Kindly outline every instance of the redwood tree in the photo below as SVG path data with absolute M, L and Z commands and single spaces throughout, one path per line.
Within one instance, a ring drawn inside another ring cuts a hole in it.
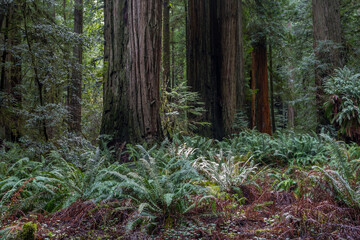
M 252 85 L 253 93 L 256 97 L 255 109 L 252 110 L 255 114 L 255 119 L 257 130 L 264 133 L 272 134 L 271 123 L 270 119 L 269 96 L 268 78 L 267 61 L 267 55 L 266 40 L 264 36 L 258 39 L 253 43 L 252 64 L 252 79 L 253 83 Z M 256 89 L 256 95 L 255 92 L 255 87 Z
M 252 59 L 251 76 L 252 101 L 251 108 L 251 127 L 256 127 L 258 131 L 272 135 L 271 121 L 270 116 L 269 95 L 267 57 L 267 39 L 271 33 L 270 29 L 275 29 L 274 22 L 270 23 L 264 20 L 269 16 L 272 16 L 272 8 L 276 7 L 273 0 L 255 0 L 249 5 L 251 18 L 249 22 L 248 30 L 250 37 L 253 50 L 251 55 Z
M 70 126 L 70 130 L 74 132 L 81 132 L 81 115 L 82 81 L 82 72 L 81 68 L 83 55 L 83 49 L 81 43 L 77 43 L 73 50 L 73 55 L 76 61 L 73 68 L 72 73 L 72 80 L 69 87 L 69 102 L 70 122 L 69 120 Z M 77 34 L 82 34 L 83 30 L 83 0 L 75 0 L 74 13 L 74 32 Z
M 170 1 L 168 0 L 163 0 L 163 77 L 163 90 L 165 91 L 169 89 L 170 73 Z
M 210 122 L 212 125 L 211 129 L 200 129 L 201 134 L 216 138 L 221 138 L 232 133 L 232 128 L 235 116 L 237 104 L 237 86 L 240 82 L 241 59 L 240 55 L 242 51 L 239 37 L 241 28 L 240 5 L 238 0 L 189 0 L 188 10 L 187 49 L 187 75 L 188 83 L 192 88 L 193 91 L 199 92 L 202 99 L 204 101 L 207 112 L 203 120 Z
M 339 47 L 341 44 L 341 34 L 340 11 L 340 0 L 312 0 L 313 12 L 313 25 L 314 47 L 317 63 L 315 67 L 315 83 L 317 88 L 316 91 L 316 99 L 318 122 L 321 125 L 326 125 L 330 123 L 325 116 L 323 104 L 324 104 L 324 95 L 323 84 L 325 79 L 332 73 L 335 68 L 342 66 L 341 51 Z
M 113 135 L 113 143 L 151 141 L 161 136 L 160 116 L 159 112 L 160 102 L 159 90 L 160 84 L 161 38 L 161 18 L 162 0 L 145 1 L 141 0 L 105 0 L 105 64 L 107 68 L 104 79 L 104 108 L 101 131 L 102 134 Z

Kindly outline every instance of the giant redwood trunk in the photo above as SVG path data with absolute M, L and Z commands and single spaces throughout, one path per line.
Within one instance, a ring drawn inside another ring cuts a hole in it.
M 234 120 L 237 108 L 237 90 L 238 78 L 240 78 L 240 51 L 238 51 L 239 31 L 240 31 L 239 22 L 238 0 L 223 0 L 218 3 L 220 8 L 221 50 L 220 55 L 221 73 L 220 77 L 221 101 L 220 101 L 222 108 L 222 120 L 225 136 L 230 135 L 233 131 Z
M 256 124 L 257 130 L 264 133 L 272 134 L 270 117 L 269 98 L 268 76 L 267 65 L 267 55 L 266 42 L 265 38 L 260 38 L 257 42 L 253 44 L 252 63 L 252 75 L 253 85 L 252 83 L 253 92 L 256 96 L 256 110 L 252 109 L 255 114 Z M 256 95 L 255 92 L 254 87 L 256 87 Z
M 201 129 L 200 133 L 211 137 L 218 138 L 231 134 L 236 110 L 237 102 L 236 93 L 239 76 L 240 57 L 239 44 L 238 45 L 239 37 L 240 23 L 238 13 L 239 5 L 237 0 L 189 0 L 188 10 L 187 49 L 187 75 L 188 83 L 192 88 L 193 91 L 199 92 L 207 111 L 203 120 L 210 122 L 212 125 L 210 129 Z
M 244 51 L 243 30 L 243 21 L 242 16 L 243 18 L 242 9 L 242 1 L 237 1 L 238 3 L 238 8 L 237 12 L 238 18 L 238 34 L 237 32 L 238 39 L 236 40 L 237 44 L 237 50 L 238 55 L 236 59 L 237 63 L 237 68 L 236 66 L 238 76 L 237 77 L 236 93 L 237 99 L 237 110 L 240 111 L 245 114 L 246 113 L 245 100 L 246 102 L 245 87 L 245 76 L 244 55 Z
M 82 87 L 82 61 L 83 51 L 82 44 L 80 43 L 74 47 L 73 51 L 73 55 L 76 60 L 76 63 L 73 68 L 72 73 L 72 79 L 71 83 L 69 87 L 69 107 L 70 119 L 69 123 L 71 131 L 76 132 L 81 132 L 81 109 Z M 82 34 L 83 30 L 83 0 L 75 0 L 74 15 L 74 32 L 77 34 Z
M 170 1 L 168 0 L 163 0 L 163 77 L 163 89 L 164 91 L 169 90 L 170 72 Z
M 318 120 L 320 125 L 326 125 L 330 123 L 325 116 L 323 104 L 324 104 L 324 92 L 323 88 L 324 80 L 332 73 L 334 69 L 342 66 L 341 52 L 339 46 L 341 42 L 340 6 L 340 0 L 312 0 L 313 12 L 313 25 L 314 47 L 316 58 L 318 62 L 315 67 L 315 83 L 317 88 L 316 93 L 316 100 Z
M 217 19 L 217 0 L 189 0 L 188 4 L 187 47 L 187 76 L 188 84 L 191 88 L 191 90 L 199 93 L 202 100 L 205 103 L 206 113 L 203 120 L 212 123 L 210 130 L 207 128 L 199 129 L 199 133 L 206 136 L 217 138 L 222 138 L 224 134 L 222 120 L 222 113 L 220 101 L 221 97 L 220 86 L 220 51 L 221 47 L 220 42 L 219 25 Z
M 112 144 L 124 142 L 133 142 L 152 141 L 162 135 L 161 131 L 159 110 L 160 102 L 159 90 L 160 84 L 161 40 L 161 14 L 162 0 L 145 1 L 141 0 L 105 0 L 105 64 L 107 68 L 104 80 L 104 108 L 101 131 L 102 134 L 112 135 L 114 140 Z
M 21 16 L 19 12 L 19 1 L 15 1 L 6 3 L 0 3 L 1 10 L 0 11 L 0 45 L 2 46 L 0 52 L 0 61 L 1 63 L 0 76 L 0 140 L 5 139 L 9 141 L 16 141 L 20 134 L 21 122 L 17 115 L 15 109 L 19 107 L 21 103 L 21 98 L 20 89 L 16 88 L 21 82 L 21 63 L 19 47 L 18 47 L 21 43 L 21 36 L 20 32 Z

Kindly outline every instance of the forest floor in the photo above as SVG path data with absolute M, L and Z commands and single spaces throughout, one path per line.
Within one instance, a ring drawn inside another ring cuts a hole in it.
M 242 186 L 241 190 L 245 199 L 242 204 L 236 204 L 233 197 L 232 192 L 215 200 L 212 209 L 201 205 L 182 217 L 174 216 L 168 219 L 160 219 L 159 224 L 151 230 L 151 234 L 141 231 L 126 232 L 125 227 L 127 219 L 134 213 L 128 210 L 119 210 L 119 207 L 126 207 L 132 200 L 125 200 L 121 202 L 115 200 L 99 203 L 95 203 L 91 201 L 77 201 L 67 208 L 52 214 L 29 213 L 25 215 L 21 212 L 15 212 L 2 223 L 0 229 L 11 226 L 13 232 L 27 222 L 32 222 L 37 224 L 36 239 L 296 239 L 360 239 L 360 216 L 358 210 L 339 204 L 327 189 L 331 187 L 325 184 L 323 188 L 303 189 L 309 191 L 306 195 L 312 194 L 311 198 L 305 196 L 300 198 L 293 192 L 261 190 L 261 194 L 254 185 Z M 266 189 L 271 185 L 267 183 L 261 183 L 261 188 Z
M 131 146 L 116 158 L 114 151 L 104 150 L 90 146 L 73 147 L 69 149 L 64 147 L 41 154 L 32 156 L 27 147 L 15 145 L 0 154 L 0 189 L 0 239 L 32 240 L 59 239 L 159 239 L 230 239 L 273 239 L 360 240 L 360 146 L 356 144 L 346 144 L 325 136 L 312 136 L 308 134 L 280 133 L 274 137 L 250 131 L 228 140 L 218 141 L 201 137 L 179 137 L 151 147 Z

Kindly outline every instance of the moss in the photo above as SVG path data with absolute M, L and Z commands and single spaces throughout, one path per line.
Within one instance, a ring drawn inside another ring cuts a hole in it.
M 30 222 L 23 224 L 22 230 L 18 235 L 18 239 L 21 240 L 34 240 L 36 239 L 36 235 L 35 234 L 37 229 L 37 225 L 34 223 Z

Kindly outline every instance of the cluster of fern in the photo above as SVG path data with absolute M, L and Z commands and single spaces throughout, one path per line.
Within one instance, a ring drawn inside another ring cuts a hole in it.
M 231 193 L 238 194 L 237 202 L 243 197 L 241 187 L 248 184 L 256 184 L 255 179 L 261 174 L 275 179 L 272 185 L 275 191 L 283 190 L 288 191 L 295 190 L 301 196 L 301 185 L 294 172 L 300 172 L 312 165 L 317 165 L 314 169 L 322 172 L 324 177 L 334 186 L 335 193 L 339 200 L 352 207 L 360 207 L 360 195 L 359 187 L 360 148 L 356 145 L 349 145 L 334 141 L 325 136 L 320 137 L 290 133 L 278 133 L 274 138 L 252 131 L 246 131 L 230 140 L 218 141 L 197 136 L 191 137 L 175 135 L 171 141 L 167 140 L 150 148 L 145 146 L 127 146 L 127 155 L 131 161 L 124 163 L 113 161 L 111 151 L 87 146 L 84 150 L 71 151 L 71 156 L 66 155 L 66 149 L 51 150 L 38 159 L 25 157 L 16 151 L 16 147 L 1 151 L 0 156 L 5 160 L 0 163 L 0 218 L 4 219 L 18 211 L 27 212 L 31 211 L 54 212 L 67 207 L 78 200 L 100 202 L 115 199 L 126 200 L 127 204 L 121 206 L 116 210 L 128 210 L 132 212 L 125 225 L 128 230 L 139 228 L 154 230 L 163 223 L 171 227 L 177 218 L 190 214 L 196 207 L 213 204 L 217 197 Z M 292 170 L 285 173 L 274 170 L 269 170 L 266 163 L 271 161 L 287 164 Z M 21 157 L 17 159 L 17 152 Z
M 347 67 L 335 70 L 335 74 L 328 79 L 325 83 L 325 91 L 329 96 L 327 101 L 325 104 L 327 114 L 333 124 L 339 128 L 339 132 L 343 135 L 358 143 L 360 142 L 360 133 L 359 129 L 360 123 L 360 112 L 359 108 L 360 96 L 360 88 L 359 84 L 360 78 L 360 73 L 356 73 L 351 69 Z

